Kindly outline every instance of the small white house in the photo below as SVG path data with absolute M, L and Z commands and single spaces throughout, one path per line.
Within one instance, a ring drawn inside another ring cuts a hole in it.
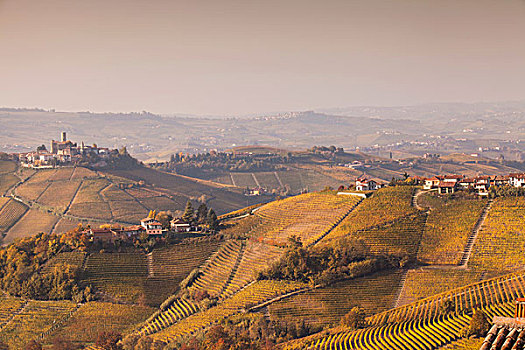
M 379 187 L 376 181 L 369 179 L 371 180 L 364 178 L 359 178 L 355 180 L 355 186 L 357 191 L 362 191 L 375 190 Z
M 515 187 L 525 187 L 525 173 L 513 173 L 509 174 L 509 184 Z

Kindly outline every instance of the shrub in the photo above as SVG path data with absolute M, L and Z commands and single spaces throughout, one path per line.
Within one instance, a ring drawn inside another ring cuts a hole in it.
M 480 309 L 475 309 L 472 318 L 469 324 L 468 334 L 469 336 L 474 335 L 480 337 L 485 336 L 489 329 L 490 325 L 484 312 Z
M 361 308 L 357 307 L 353 307 L 347 314 L 342 317 L 341 322 L 342 325 L 347 327 L 353 330 L 364 328 L 366 324 L 364 311 Z

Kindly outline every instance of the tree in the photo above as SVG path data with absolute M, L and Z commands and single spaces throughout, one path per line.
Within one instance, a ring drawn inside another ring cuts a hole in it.
M 484 312 L 480 309 L 475 309 L 471 320 L 469 324 L 468 334 L 469 336 L 474 335 L 481 337 L 485 336 L 490 327 L 490 323 L 488 322 L 487 317 Z
M 96 345 L 101 347 L 105 349 L 106 350 L 121 350 L 121 346 L 117 343 L 121 340 L 121 335 L 116 332 L 110 331 L 108 332 L 102 332 L 99 334 L 95 343 Z
M 361 308 L 357 307 L 353 307 L 347 314 L 343 316 L 341 320 L 341 324 L 348 327 L 352 330 L 363 328 L 366 324 L 364 311 Z
M 52 349 L 55 350 L 74 350 L 78 349 L 78 346 L 77 346 L 69 340 L 64 339 L 60 337 L 55 337 L 52 342 L 53 346 Z
M 197 211 L 196 217 L 197 223 L 202 224 L 206 222 L 208 211 L 208 209 L 205 203 L 201 203 L 198 208 Z
M 156 215 L 155 219 L 161 223 L 163 227 L 164 228 L 168 228 L 170 227 L 170 223 L 173 218 L 173 217 L 170 213 L 165 211 L 161 211 Z
M 215 214 L 214 210 L 210 208 L 207 215 L 206 222 L 210 230 L 217 230 L 219 226 L 219 222 L 216 214 Z
M 191 201 L 188 201 L 186 205 L 184 213 L 182 217 L 183 220 L 189 223 L 192 222 L 193 222 L 194 216 L 194 210 Z
M 41 344 L 35 341 L 36 340 L 32 340 L 26 345 L 25 350 L 41 350 L 43 349 Z
M 37 147 L 37 151 L 47 151 L 46 146 L 43 144 Z

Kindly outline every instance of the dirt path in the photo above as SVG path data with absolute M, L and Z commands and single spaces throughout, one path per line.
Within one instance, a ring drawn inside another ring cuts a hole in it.
M 487 203 L 476 223 L 468 240 L 464 250 L 463 255 L 458 265 L 462 268 L 466 269 L 475 243 L 479 232 L 481 229 L 490 210 L 493 203 L 493 201 L 491 198 Z

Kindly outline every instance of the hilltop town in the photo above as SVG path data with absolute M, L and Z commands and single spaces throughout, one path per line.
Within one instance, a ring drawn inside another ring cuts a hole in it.
M 53 168 L 61 166 L 69 166 L 80 165 L 89 166 L 95 168 L 102 168 L 106 167 L 119 157 L 127 154 L 125 147 L 120 150 L 103 147 L 99 147 L 95 144 L 91 145 L 85 145 L 83 141 L 79 145 L 75 142 L 68 140 L 66 132 L 61 133 L 60 141 L 55 140 L 51 140 L 49 149 L 43 144 L 34 151 L 25 153 L 16 153 L 10 154 L 11 158 L 20 162 L 22 166 L 30 168 L 39 169 Z

